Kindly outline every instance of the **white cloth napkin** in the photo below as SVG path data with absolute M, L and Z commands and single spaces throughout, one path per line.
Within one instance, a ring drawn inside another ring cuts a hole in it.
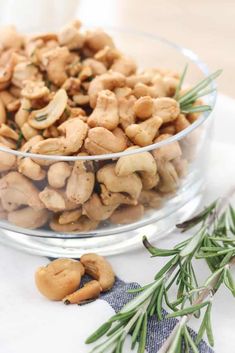
M 87 353 L 92 349 L 84 344 L 85 338 L 102 323 L 112 315 L 113 311 L 107 303 L 101 300 L 82 307 L 74 306 L 66 306 L 59 302 L 51 302 L 42 297 L 37 291 L 34 285 L 34 273 L 36 268 L 48 262 L 46 258 L 28 255 L 0 245 L 0 353 L 52 353 Z M 205 204 L 225 192 L 231 187 L 235 185 L 235 143 L 234 139 L 235 125 L 235 101 L 231 98 L 220 95 L 216 109 L 215 126 L 215 141 L 213 145 L 211 158 L 209 162 L 209 180 L 205 196 Z M 226 289 L 222 288 L 216 296 L 214 308 L 212 316 L 216 343 L 215 351 L 219 353 L 235 352 L 235 342 L 233 338 L 235 323 L 235 310 L 234 299 Z M 136 282 L 143 284 L 151 280 L 161 264 L 161 260 L 151 259 L 146 251 L 141 247 L 131 253 L 114 256 L 109 258 L 117 275 L 123 280 L 129 282 Z M 170 247 L 185 236 L 175 233 L 157 242 L 160 247 Z M 203 279 L 206 274 L 207 266 L 201 260 L 196 264 L 199 274 Z M 197 329 L 197 322 L 192 320 L 190 324 L 192 328 Z M 132 352 L 127 344 L 124 353 Z

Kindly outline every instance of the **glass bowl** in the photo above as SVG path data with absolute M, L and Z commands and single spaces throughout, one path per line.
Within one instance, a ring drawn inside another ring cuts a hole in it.
M 58 189 L 53 205 L 48 206 L 50 210 L 41 209 L 41 202 L 38 195 L 48 184 L 47 178 L 41 181 L 23 180 L 11 170 L 10 176 L 3 172 L 0 181 L 0 192 L 3 196 L 6 185 L 11 187 L 10 198 L 1 196 L 9 213 L 1 211 L 0 226 L 2 230 L 0 239 L 2 243 L 33 254 L 55 257 L 70 257 L 75 258 L 86 252 L 97 252 L 103 255 L 109 255 L 131 250 L 140 245 L 143 234 L 147 235 L 149 239 L 156 239 L 167 235 L 173 228 L 176 223 L 189 217 L 199 205 L 202 199 L 206 173 L 208 156 L 210 146 L 213 108 L 211 112 L 203 113 L 194 123 L 174 136 L 140 149 L 133 149 L 119 153 L 93 156 L 63 156 L 41 155 L 11 150 L 0 146 L 1 154 L 8 158 L 15 156 L 19 159 L 30 158 L 47 170 L 56 163 L 65 162 L 74 170 L 82 166 L 92 179 L 96 174 L 95 196 L 88 200 L 83 210 L 87 215 L 80 216 L 78 206 L 67 199 L 67 192 L 78 194 L 84 191 L 83 185 L 84 180 L 81 176 L 70 181 L 69 191 Z M 178 46 L 166 40 L 152 35 L 117 29 L 109 28 L 105 30 L 112 35 L 118 48 L 135 59 L 140 69 L 151 67 L 164 67 L 181 72 L 187 62 L 189 64 L 187 82 L 192 84 L 197 82 L 209 73 L 206 66 L 192 51 Z M 143 175 L 137 173 L 124 175 L 122 201 L 114 201 L 113 197 L 118 196 L 108 192 L 107 186 L 113 183 L 112 175 L 117 169 L 117 161 L 123 168 L 123 162 L 130 170 L 130 164 L 140 161 L 146 154 L 157 155 L 175 151 L 164 165 L 159 166 L 160 183 L 155 187 L 154 180 L 149 179 L 148 171 Z M 214 108 L 216 97 L 216 90 L 205 98 L 206 103 Z M 22 196 L 24 207 L 31 206 L 35 209 L 29 208 L 17 209 L 17 204 L 14 200 Z M 144 181 L 146 176 L 146 185 L 144 193 L 140 190 Z M 113 205 L 105 208 L 100 204 L 101 198 L 104 203 Z M 121 207 L 114 206 L 115 202 L 121 202 Z M 52 197 L 44 191 L 44 198 Z M 211 81 L 211 87 L 215 87 L 215 83 Z M 149 186 L 152 182 L 153 188 Z

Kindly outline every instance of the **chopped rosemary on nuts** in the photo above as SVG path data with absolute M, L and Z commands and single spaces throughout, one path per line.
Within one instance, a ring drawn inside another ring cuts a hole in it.
M 35 120 L 39 122 L 42 121 L 46 120 L 48 115 L 49 114 L 42 114 L 44 115 L 37 116 L 36 115 Z
M 103 353 L 110 349 L 114 352 L 122 353 L 124 341 L 129 333 L 132 337 L 132 350 L 138 344 L 138 353 L 144 353 L 147 334 L 147 321 L 155 314 L 158 320 L 163 320 L 163 307 L 168 307 L 172 312 L 166 317 L 182 317 L 159 351 L 163 353 L 181 352 L 182 343 L 189 351 L 198 352 L 198 344 L 206 333 L 210 345 L 213 346 L 214 340 L 211 325 L 212 298 L 223 283 L 235 297 L 235 284 L 230 271 L 235 257 L 235 210 L 231 205 L 227 205 L 227 197 L 214 202 L 197 215 L 189 220 L 176 226 L 184 232 L 196 226 L 195 234 L 169 250 L 157 248 L 151 245 L 146 237 L 143 238 L 143 244 L 153 257 L 171 257 L 168 261 L 156 275 L 152 282 L 140 288 L 128 292 L 137 294 L 134 299 L 129 302 L 116 314 L 112 317 L 87 339 L 86 343 L 92 343 L 105 335 L 104 340 L 91 351 L 95 353 Z M 210 275 L 202 285 L 198 284 L 193 262 L 194 258 L 205 259 L 211 271 Z M 191 337 L 187 325 L 192 316 L 199 318 L 200 310 L 205 309 L 196 340 Z M 174 299 L 170 298 L 169 292 L 173 285 L 177 288 L 177 294 Z
M 17 149 L 19 149 L 20 148 L 24 137 L 22 131 L 20 131 L 18 137 L 18 139 L 16 145 Z

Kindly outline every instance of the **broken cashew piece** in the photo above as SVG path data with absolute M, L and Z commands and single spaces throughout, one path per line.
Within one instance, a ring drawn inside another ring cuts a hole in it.
M 101 287 L 99 282 L 95 280 L 92 280 L 85 284 L 84 286 L 73 293 L 67 296 L 63 299 L 64 304 L 68 305 L 69 304 L 82 304 L 90 301 L 90 300 L 98 298 L 101 292 Z
M 52 211 L 56 212 L 64 210 L 66 209 L 65 201 L 62 195 L 57 191 L 48 187 L 45 187 L 44 190 L 39 193 L 39 197 L 42 202 L 45 206 L 46 208 Z
M 85 269 L 85 272 L 92 277 L 98 281 L 101 287 L 102 292 L 109 290 L 113 285 L 115 281 L 115 275 L 112 268 L 110 264 L 105 258 L 94 253 L 89 253 L 91 254 L 86 254 L 81 257 L 80 260 Z
M 68 98 L 65 89 L 61 89 L 56 92 L 56 93 L 53 98 L 47 106 L 39 110 L 36 110 L 32 111 L 28 119 L 28 123 L 34 128 L 40 130 L 45 129 L 52 125 L 60 118 L 64 111 L 66 107 Z
M 81 278 L 84 274 L 84 268 L 82 264 L 78 261 L 70 259 L 56 259 L 50 263 L 46 266 L 41 267 L 36 271 L 35 275 L 35 279 L 36 285 L 40 293 L 49 299 L 57 301 L 62 299 L 66 296 L 72 293 L 80 286 Z

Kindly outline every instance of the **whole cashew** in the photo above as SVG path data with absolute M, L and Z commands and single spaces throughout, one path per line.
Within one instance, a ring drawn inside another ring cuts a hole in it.
M 94 76 L 104 74 L 107 70 L 105 65 L 99 61 L 92 58 L 88 58 L 83 61 L 83 63 L 84 65 L 90 67 Z
M 15 131 L 7 125 L 3 123 L 1 123 L 0 126 L 0 136 L 1 136 L 12 139 L 16 141 L 18 140 L 19 136 L 16 132 L 17 131 Z
M 179 179 L 175 168 L 173 164 L 170 162 L 159 160 L 158 163 L 158 172 L 160 176 L 160 181 L 158 185 L 158 189 L 162 192 L 167 193 L 174 192 L 177 188 L 179 185 Z
M 86 161 L 75 161 L 72 172 L 68 180 L 66 190 L 66 194 L 68 199 L 78 204 L 82 204 L 86 202 L 92 194 L 95 182 L 94 170 L 92 162 Z
M 98 226 L 99 222 L 90 220 L 89 218 L 85 216 L 81 216 L 77 221 L 66 224 L 60 224 L 58 220 L 58 217 L 54 217 L 50 222 L 49 224 L 50 228 L 56 232 L 69 233 L 87 232 L 96 229 Z
M 146 172 L 142 171 L 144 172 L 140 172 L 141 179 L 143 187 L 143 190 L 149 190 L 156 187 L 158 185 L 159 181 L 159 173 L 153 174 Z
M 170 143 L 158 148 L 154 149 L 152 152 L 153 155 L 156 161 L 160 160 L 165 161 L 170 161 L 176 158 L 181 157 L 182 153 L 178 140 L 174 142 Z M 163 134 L 161 135 L 155 139 L 154 143 L 162 141 L 170 137 L 172 135 L 167 134 Z
M 33 183 L 29 181 L 26 177 L 17 172 L 12 171 L 0 179 L 0 197 L 3 197 L 9 202 L 15 203 L 19 205 L 27 205 L 37 210 L 44 208 L 43 204 L 39 198 L 39 191 Z
M 103 204 L 109 206 L 114 206 L 122 204 L 126 204 L 135 205 L 137 204 L 137 200 L 123 193 L 116 192 L 112 192 L 107 189 L 105 185 L 101 184 L 100 183 L 101 192 L 100 196 Z
M 112 90 L 117 87 L 123 87 L 125 84 L 125 76 L 117 72 L 108 72 L 101 75 L 95 77 L 91 82 L 88 90 L 88 94 L 90 98 L 90 104 L 92 108 L 94 108 L 96 104 L 98 93 L 103 90 Z
M 49 185 L 53 188 L 61 188 L 65 186 L 67 178 L 71 175 L 72 169 L 72 167 L 66 162 L 57 162 L 49 167 L 47 176 Z
M 48 209 L 55 212 L 62 211 L 66 209 L 65 201 L 62 195 L 57 191 L 48 187 L 45 187 L 44 190 L 39 193 L 39 197 L 40 199 L 47 209 Z
M 56 92 L 56 93 L 53 98 L 47 106 L 41 109 L 32 111 L 28 119 L 28 122 L 33 128 L 41 130 L 46 128 L 52 125 L 60 118 L 64 111 L 66 107 L 68 98 L 65 89 L 61 89 Z
M 119 110 L 120 124 L 124 130 L 130 125 L 135 123 L 135 119 L 134 106 L 136 99 L 132 94 L 130 97 L 122 97 L 118 99 Z
M 43 226 L 48 220 L 48 211 L 44 209 L 38 210 L 36 210 L 30 207 L 26 207 L 21 209 L 9 212 L 8 215 L 8 221 L 13 224 L 19 227 L 30 229 L 35 229 Z
M 143 190 L 140 195 L 139 199 L 138 200 L 139 203 L 146 207 L 157 208 L 161 207 L 162 206 L 163 198 L 159 193 L 153 190 Z
M 92 220 L 97 221 L 102 221 L 108 219 L 116 208 L 120 205 L 119 204 L 113 205 L 106 205 L 102 204 L 100 197 L 96 194 L 94 193 L 89 199 L 89 200 L 84 203 L 82 209 L 83 214 L 84 214 L 89 218 Z
M 125 131 L 127 136 L 128 136 L 133 143 L 140 146 L 145 146 L 149 145 L 153 143 L 153 140 L 158 132 L 159 128 L 160 127 L 162 123 L 162 119 L 157 116 L 153 116 L 155 117 L 150 118 L 139 124 L 133 124 L 128 126 Z
M 58 127 L 58 130 L 66 136 L 55 138 L 49 138 L 45 140 L 40 142 L 32 147 L 32 152 L 35 153 L 46 154 L 69 155 L 79 151 L 87 134 L 88 127 L 86 123 L 84 123 L 80 118 L 74 118 L 66 121 Z
M 21 126 L 21 131 L 25 139 L 28 140 L 32 138 L 33 137 L 38 135 L 38 130 L 37 130 L 32 127 L 26 122 Z
M 155 175 L 157 171 L 157 166 L 155 161 L 153 157 L 150 152 L 141 152 L 136 155 L 134 155 L 136 154 L 123 156 L 119 158 L 116 164 L 115 171 L 118 177 L 119 176 L 126 176 L 131 174 L 135 172 L 139 172 L 143 171 L 151 175 Z M 127 151 L 135 149 L 139 149 L 138 148 L 137 146 L 133 146 L 125 150 Z
M 161 97 L 163 98 L 156 98 L 154 101 L 154 114 L 162 118 L 164 124 L 165 123 L 170 122 L 174 120 L 179 116 L 180 112 L 180 110 L 179 103 L 175 100 L 171 98 L 165 97 Z
M 30 112 L 29 112 L 31 107 L 31 103 L 28 99 L 24 98 L 22 98 L 21 103 L 21 105 L 18 111 L 15 115 L 15 121 L 18 126 L 21 127 L 27 122 Z
M 106 33 L 103 31 L 99 29 L 98 29 L 94 31 L 88 31 L 86 35 L 85 45 L 93 52 L 95 52 L 95 53 L 107 46 L 112 48 L 114 45 L 112 38 Z
M 137 66 L 134 60 L 130 58 L 125 56 L 121 56 L 121 57 L 116 59 L 112 65 L 111 68 L 112 71 L 121 73 L 122 74 L 126 76 L 131 76 L 129 75 L 135 74 L 136 70 L 137 70 Z
M 70 259 L 57 259 L 46 265 L 48 266 L 38 268 L 35 274 L 35 279 L 36 285 L 41 294 L 51 300 L 62 300 L 65 296 L 71 294 L 80 286 L 81 278 L 84 274 L 84 268 L 82 264 L 78 261 Z
M 67 46 L 69 50 L 79 49 L 83 47 L 85 41 L 85 37 L 84 36 L 79 30 L 81 26 L 81 22 L 76 20 L 67 25 L 62 28 L 58 35 L 58 40 L 60 45 L 63 46 Z
M 127 139 L 123 131 L 119 128 L 114 129 L 112 132 L 102 127 L 96 127 L 88 130 L 88 136 L 85 141 L 85 148 L 89 154 L 94 155 L 99 154 L 103 154 L 120 152 L 126 149 L 127 145 Z
M 153 114 L 154 108 L 153 99 L 149 96 L 145 96 L 140 98 L 135 102 L 134 107 L 134 111 L 137 117 L 144 120 L 150 118 Z
M 69 295 L 68 295 L 64 298 L 63 299 L 64 304 L 68 305 L 69 304 L 80 304 L 85 303 L 90 300 L 93 299 L 95 299 L 99 297 L 101 290 L 100 284 L 98 281 L 94 280 L 92 280 L 85 284 L 84 286 L 73 293 Z
M 144 213 L 144 209 L 143 205 L 139 204 L 140 205 L 130 206 L 132 205 L 127 206 L 123 206 L 114 211 L 114 212 L 110 218 L 110 222 L 116 224 L 127 224 L 138 221 L 143 215 Z
M 59 224 L 63 225 L 78 221 L 78 220 L 82 215 L 82 209 L 80 208 L 78 209 L 77 209 L 69 211 L 65 211 L 61 213 L 58 219 Z
M 41 167 L 41 166 L 36 163 L 30 158 L 26 157 L 27 158 L 20 159 L 18 163 L 18 170 L 20 173 L 33 180 L 42 180 L 45 178 L 46 174 L 46 173 Z
M 106 291 L 110 289 L 113 285 L 115 281 L 115 275 L 111 266 L 109 262 L 103 257 L 93 253 L 89 253 L 91 254 L 86 254 L 81 257 L 80 260 L 83 265 L 85 269 L 85 273 L 89 274 L 92 277 L 96 279 L 99 283 L 101 287 L 102 291 Z
M 113 130 L 114 129 L 118 126 L 119 122 L 118 104 L 117 99 L 114 93 L 108 90 L 104 90 L 98 93 L 98 94 L 96 106 L 92 113 L 89 117 L 87 121 L 89 126 L 91 127 L 95 127 L 100 126 L 105 128 L 109 130 Z
M 115 164 L 108 164 L 101 168 L 97 173 L 97 178 L 98 182 L 104 184 L 109 191 L 114 192 L 121 192 L 126 193 L 132 197 L 134 199 L 138 199 L 139 196 L 142 189 L 142 183 L 140 177 L 135 173 L 125 176 L 117 176 L 115 172 Z
M 16 165 L 16 156 L 13 155 L 13 154 L 1 151 L 0 152 L 0 172 L 8 171 L 9 170 L 13 169 Z M 3 147 L 5 146 L 0 144 L 0 146 L 4 146 Z

